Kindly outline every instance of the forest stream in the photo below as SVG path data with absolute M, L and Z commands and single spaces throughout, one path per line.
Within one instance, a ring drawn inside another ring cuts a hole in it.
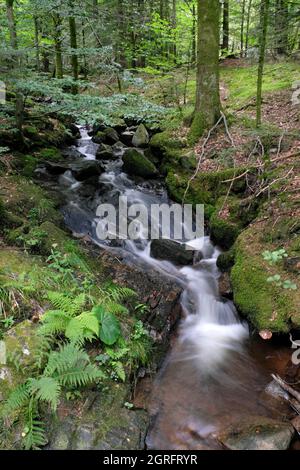
M 281 418 L 288 413 L 288 406 L 273 398 L 264 391 L 271 380 L 270 373 L 280 373 L 291 351 L 283 346 L 275 348 L 272 344 L 263 342 L 252 335 L 246 322 L 241 320 L 232 301 L 220 296 L 218 282 L 220 275 L 216 263 L 221 250 L 212 244 L 208 235 L 192 243 L 196 252 L 194 265 L 178 267 L 168 261 L 158 260 L 151 256 L 151 241 L 134 243 L 130 241 L 103 244 L 97 237 L 96 228 L 97 224 L 96 209 L 100 203 L 110 202 L 117 207 L 119 195 L 126 196 L 130 204 L 141 203 L 148 207 L 152 204 L 171 203 L 162 180 L 145 181 L 132 179 L 122 171 L 122 156 L 125 148 L 116 150 L 113 159 L 102 163 L 104 169 L 95 188 L 82 186 L 69 169 L 59 176 L 51 176 L 46 185 L 64 195 L 63 213 L 66 225 L 77 236 L 88 236 L 96 244 L 109 251 L 126 253 L 135 263 L 142 264 L 146 271 L 150 266 L 184 288 L 181 298 L 182 318 L 168 354 L 152 386 L 152 392 L 148 402 L 148 411 L 150 415 L 150 425 L 146 441 L 147 449 L 222 449 L 216 434 L 226 426 L 253 420 L 258 417 Z M 76 145 L 68 148 L 65 152 L 67 159 L 77 164 L 84 160 L 95 160 L 98 145 L 93 143 L 86 127 L 80 129 L 81 136 Z M 40 167 L 39 174 L 45 178 L 46 168 Z

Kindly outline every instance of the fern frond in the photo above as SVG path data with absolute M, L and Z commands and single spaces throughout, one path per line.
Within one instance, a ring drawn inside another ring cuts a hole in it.
M 26 425 L 24 430 L 25 432 L 24 442 L 24 446 L 25 450 L 38 450 L 47 444 L 47 440 L 45 432 L 45 426 L 38 418 L 38 408 L 36 400 L 32 398 L 29 403 L 26 415 Z
M 105 377 L 103 373 L 97 367 L 92 364 L 83 365 L 80 371 L 79 365 L 73 369 L 74 370 L 70 369 L 61 374 L 57 375 L 57 379 L 64 387 L 83 387 L 96 381 L 101 378 Z
M 14 389 L 4 404 L 1 414 L 4 418 L 6 418 L 13 414 L 16 411 L 23 407 L 30 399 L 30 389 L 27 382 Z
M 113 284 L 111 284 L 105 288 L 104 289 L 104 298 L 110 299 L 111 301 L 118 302 L 128 300 L 137 296 L 137 293 L 133 290 L 129 288 L 125 287 L 118 286 Z
M 81 294 L 74 299 L 74 298 L 66 294 L 61 293 L 57 292 L 48 292 L 48 297 L 52 305 L 58 310 L 63 312 L 70 317 L 72 317 L 80 313 L 85 304 L 86 300 L 85 294 Z
M 64 333 L 69 322 L 70 318 L 65 312 L 61 311 L 47 311 L 42 318 L 42 324 L 40 328 L 40 332 L 46 335 L 56 335 L 60 333 Z
M 50 377 L 41 377 L 37 379 L 29 379 L 28 386 L 32 395 L 35 395 L 36 400 L 44 401 L 50 404 L 54 412 L 57 408 L 61 391 L 61 387 L 59 383 L 54 378 Z
M 116 302 L 109 302 L 105 303 L 105 308 L 109 313 L 117 315 L 118 314 L 125 314 L 125 315 L 129 314 L 129 310 L 124 306 Z

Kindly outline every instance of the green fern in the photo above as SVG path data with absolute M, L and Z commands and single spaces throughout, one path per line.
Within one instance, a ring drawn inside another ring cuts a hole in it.
M 45 431 L 43 425 L 39 420 L 39 404 L 42 402 L 50 405 L 54 412 L 57 408 L 61 395 L 63 389 L 71 390 L 86 386 L 105 378 L 105 374 L 91 362 L 87 353 L 74 344 L 68 343 L 61 346 L 59 350 L 50 352 L 47 364 L 42 375 L 33 378 L 29 378 L 26 382 L 15 389 L 10 395 L 2 408 L 1 415 L 5 420 L 24 415 L 26 425 L 24 431 L 24 447 L 27 449 L 38 449 L 46 444 Z

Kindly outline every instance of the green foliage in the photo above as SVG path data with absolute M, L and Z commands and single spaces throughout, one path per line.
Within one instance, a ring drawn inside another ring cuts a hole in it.
M 121 333 L 119 322 L 112 312 L 105 309 L 105 302 L 89 311 L 85 312 L 83 310 L 87 302 L 86 296 L 81 294 L 75 298 L 66 294 L 54 292 L 50 292 L 48 296 L 51 303 L 56 309 L 47 311 L 43 316 L 42 321 L 42 332 L 49 335 L 63 334 L 67 338 L 73 343 L 78 343 L 82 344 L 86 341 L 91 341 L 97 337 L 105 344 L 111 345 L 115 343 L 119 337 Z M 106 305 L 111 308 L 111 302 Z
M 48 356 L 48 360 L 43 372 L 36 377 L 30 377 L 10 394 L 1 411 L 2 418 L 12 420 L 20 420 L 21 416 L 24 423 L 24 430 L 22 435 L 24 439 L 24 446 L 26 450 L 40 448 L 46 444 L 45 427 L 44 423 L 38 420 L 40 403 L 44 403 L 50 406 L 54 412 L 57 408 L 63 389 L 70 390 L 77 389 L 99 381 L 105 377 L 102 371 L 90 362 L 90 359 L 86 352 L 73 344 L 62 344 L 58 351 L 51 351 Z
M 288 257 L 288 254 L 287 254 L 285 249 L 279 249 L 272 252 L 268 251 L 263 252 L 263 259 L 269 263 L 272 266 L 276 264 L 283 259 Z

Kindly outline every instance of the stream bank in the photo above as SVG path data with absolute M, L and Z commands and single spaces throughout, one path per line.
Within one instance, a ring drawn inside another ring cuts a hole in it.
M 49 444 L 51 448 L 132 448 L 143 447 L 147 422 L 146 414 L 142 411 L 124 409 L 124 401 L 128 394 L 129 389 L 118 383 L 107 391 L 108 403 L 102 400 L 87 398 L 83 412 L 87 411 L 87 417 L 82 416 L 80 403 L 75 407 L 64 403 L 61 408 L 57 425 L 53 427 L 53 439 Z M 163 355 L 169 345 L 167 340 L 180 315 L 178 303 L 184 284 L 181 274 L 169 264 L 155 262 L 153 267 L 149 266 L 149 252 L 144 252 L 137 265 L 136 251 L 131 249 L 131 252 L 120 255 L 120 247 L 115 247 L 112 253 L 102 253 L 98 259 L 103 278 L 109 275 L 120 284 L 125 284 L 136 289 L 141 300 L 150 306 L 150 311 L 146 315 L 145 321 L 150 325 L 154 322 L 151 334 Z M 157 398 L 156 403 L 148 408 L 152 418 L 151 429 L 146 441 L 149 448 L 159 448 L 172 445 L 187 448 L 205 447 L 212 448 L 221 446 L 219 437 L 212 436 L 212 440 L 202 428 L 208 429 L 209 434 L 213 434 L 215 428 L 202 423 L 190 423 L 188 417 L 180 411 L 182 400 L 186 398 L 187 389 L 193 392 L 186 401 L 184 409 L 188 414 L 197 410 L 202 414 L 203 408 L 198 408 L 194 400 L 199 401 L 198 395 L 204 399 L 203 387 L 198 383 L 199 389 L 195 388 L 193 380 L 198 373 L 191 360 L 187 373 L 188 377 L 179 373 L 183 369 L 178 367 L 175 359 L 176 374 L 174 378 L 173 357 L 167 359 L 162 370 L 163 377 L 159 376 L 154 389 L 154 394 Z M 64 197 L 58 197 L 57 207 L 63 207 L 63 214 L 66 222 L 76 236 L 82 239 L 84 244 L 90 245 L 94 234 L 90 216 L 94 217 L 94 210 L 100 197 L 105 197 L 104 187 L 112 191 L 114 184 L 121 184 L 122 191 L 132 183 L 122 173 L 115 179 L 113 169 L 117 170 L 117 176 L 120 166 L 118 160 L 122 153 L 108 162 L 108 167 L 102 163 L 91 163 L 94 149 L 98 150 L 85 133 L 83 140 L 76 149 L 72 147 L 71 154 L 72 158 L 82 159 L 82 150 L 89 161 L 88 165 L 77 163 L 75 167 L 66 166 L 66 158 L 58 163 L 47 163 L 45 169 L 52 175 L 50 179 L 63 189 Z M 265 435 L 266 428 L 271 436 L 271 445 L 278 445 L 282 442 L 286 442 L 288 446 L 293 434 L 292 428 L 288 425 L 282 424 L 282 417 L 289 418 L 291 413 L 287 410 L 279 412 L 265 411 L 269 408 L 260 404 L 261 400 L 260 394 L 268 381 L 264 372 L 254 372 L 249 378 L 247 365 L 247 376 L 244 381 L 259 389 L 256 399 L 258 403 L 250 404 L 250 408 L 254 414 L 252 426 L 245 422 L 245 427 L 250 426 L 249 433 L 254 428 L 262 429 L 262 439 L 258 445 L 262 442 Z M 132 196 L 133 200 L 146 195 L 148 204 L 159 195 L 159 200 L 166 201 L 167 196 L 161 181 L 144 182 L 139 174 L 133 183 L 139 187 L 133 189 Z M 211 178 L 211 183 L 216 191 L 212 203 L 223 192 L 221 188 L 224 174 Z M 174 415 L 184 422 L 183 431 L 178 423 L 170 423 L 163 418 L 164 414 L 160 410 L 161 405 L 166 409 L 169 417 Z M 159 152 L 154 152 L 153 140 L 151 155 L 152 163 L 159 166 L 161 172 L 165 173 L 166 169 L 165 162 L 159 165 L 160 159 Z M 169 391 L 181 383 L 189 385 L 180 388 L 179 400 L 174 403 Z M 44 182 L 52 194 L 58 194 L 58 186 L 49 182 L 49 178 L 42 171 L 40 175 L 45 177 Z M 208 263 L 212 268 L 217 260 L 213 248 L 209 243 L 208 259 L 213 261 Z M 226 397 L 228 407 L 232 407 L 232 381 L 229 381 Z M 261 405 L 266 415 L 266 422 L 255 420 L 255 413 L 261 410 Z M 212 375 L 216 397 L 223 385 Z M 178 436 L 169 436 L 168 429 L 176 429 L 182 432 L 182 436 L 178 441 Z M 239 402 L 235 405 L 239 415 L 247 408 L 244 403 Z M 180 343 L 175 344 L 171 354 L 182 354 Z M 233 449 L 235 444 L 229 443 L 229 438 L 223 436 L 221 441 L 226 446 Z M 212 279 L 214 295 L 218 298 L 216 279 Z M 218 416 L 220 404 L 214 410 L 210 410 L 209 414 Z M 244 397 L 249 400 L 251 387 L 247 386 Z M 280 437 L 279 444 L 274 443 L 272 436 L 276 439 L 279 431 L 279 436 L 285 435 L 285 439 Z M 119 415 L 124 418 L 124 425 L 120 428 L 118 420 Z M 63 419 L 67 424 L 60 434 L 58 433 Z M 115 419 L 107 420 L 111 414 L 112 409 L 116 410 Z M 173 272 L 171 282 L 163 271 Z M 226 365 L 221 372 L 226 375 L 231 373 Z M 93 178 L 95 167 L 99 168 L 99 174 L 97 178 Z M 161 429 L 159 424 L 163 421 L 167 423 L 167 429 Z M 99 152 L 107 152 L 105 157 L 111 156 L 109 147 Z M 229 418 L 225 413 L 223 424 L 229 425 Z M 226 247 L 230 247 L 233 237 L 230 241 L 226 241 Z M 99 186 L 100 190 L 95 199 L 95 190 Z M 238 195 L 241 190 L 240 183 L 236 189 Z M 239 370 L 245 371 L 245 366 L 240 364 Z M 79 205 L 84 199 L 84 211 Z M 175 287 L 174 279 L 178 278 L 178 287 Z M 105 436 L 99 431 L 106 427 Z M 141 375 L 148 374 L 147 370 L 142 370 Z M 153 136 L 154 143 L 160 137 Z M 164 431 L 165 442 L 160 435 Z M 217 301 L 218 308 L 224 303 Z M 225 316 L 229 313 L 235 311 L 230 308 Z M 237 323 L 237 328 L 242 328 L 242 324 Z M 240 429 L 239 434 L 243 434 L 245 429 Z M 124 432 L 125 428 L 129 430 L 129 435 Z M 162 274 L 157 274 L 158 267 Z M 103 417 L 104 421 L 99 420 L 99 416 Z M 233 174 L 228 172 L 226 178 Z M 190 385 L 188 378 L 193 379 Z M 56 244 L 56 236 L 52 239 Z M 227 436 L 233 431 L 228 430 Z M 212 388 L 206 383 L 205 387 Z M 275 366 L 273 371 L 278 371 Z M 144 404 L 142 408 L 149 406 Z M 182 380 L 184 376 L 187 380 Z

